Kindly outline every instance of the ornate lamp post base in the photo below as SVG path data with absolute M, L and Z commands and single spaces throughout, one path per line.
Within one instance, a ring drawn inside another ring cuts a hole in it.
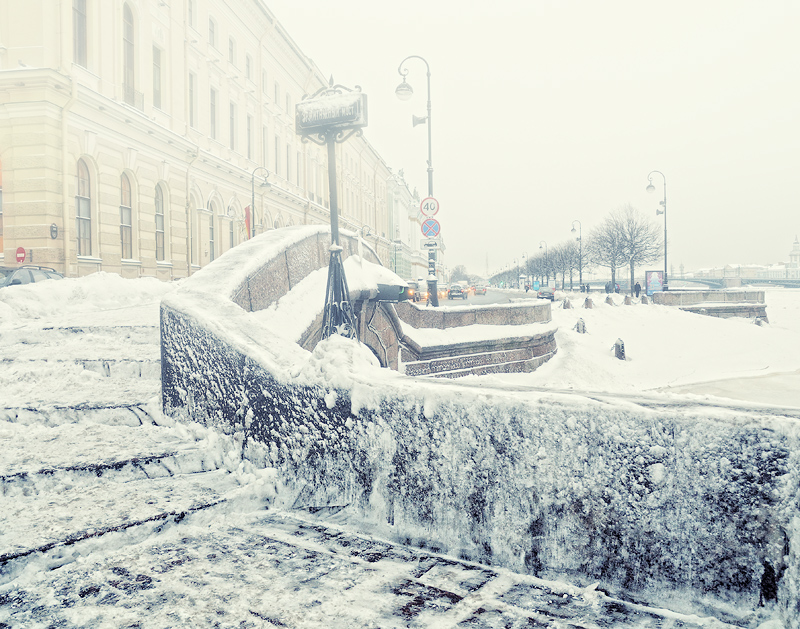
M 351 303 L 349 299 L 349 293 L 341 255 L 342 247 L 335 245 L 331 245 L 327 284 L 322 329 L 322 338 L 325 339 L 335 334 L 349 338 L 358 339 L 358 327 Z

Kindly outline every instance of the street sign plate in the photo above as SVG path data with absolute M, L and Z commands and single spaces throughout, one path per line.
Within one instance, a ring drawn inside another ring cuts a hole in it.
M 421 230 L 423 235 L 428 238 L 434 238 L 439 235 L 440 231 L 440 225 L 438 221 L 432 218 L 428 218 L 422 223 Z
M 438 213 L 439 209 L 439 203 L 436 199 L 432 197 L 428 197 L 421 201 L 420 210 L 423 215 L 427 217 L 433 217 Z
M 16 262 L 18 263 L 22 263 L 25 261 L 26 257 L 26 252 L 24 248 L 22 247 L 18 247 L 16 251 Z

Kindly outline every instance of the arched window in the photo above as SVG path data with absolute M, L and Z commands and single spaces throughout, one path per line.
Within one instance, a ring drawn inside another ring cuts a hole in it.
M 134 43 L 134 24 L 132 11 L 126 2 L 123 6 L 123 78 L 124 98 L 125 102 L 131 105 L 136 105 L 135 101 L 134 54 L 135 50 Z
M 200 215 L 202 211 L 202 207 L 199 202 L 196 194 L 193 191 L 190 195 L 190 200 L 191 216 L 189 233 L 190 241 L 189 260 L 192 265 L 197 265 L 200 258 L 198 251 L 200 241 L 198 237 L 200 226 Z
M 124 172 L 121 176 L 120 229 L 122 259 L 133 259 L 132 244 L 132 197 L 130 180 Z
M 77 164 L 76 220 L 77 248 L 77 256 L 89 256 L 92 254 L 91 247 L 91 233 L 92 229 L 91 222 L 91 208 L 90 185 L 89 171 L 84 161 L 80 159 Z
M 86 0 L 73 0 L 73 54 L 74 63 L 83 67 L 87 67 L 87 19 Z
M 215 225 L 216 215 L 215 204 L 213 201 L 209 201 L 208 208 L 210 210 L 208 235 L 209 237 L 209 261 L 214 261 L 215 257 Z
M 165 261 L 165 240 L 164 217 L 164 197 L 161 186 L 157 185 L 155 189 L 155 215 L 156 261 Z

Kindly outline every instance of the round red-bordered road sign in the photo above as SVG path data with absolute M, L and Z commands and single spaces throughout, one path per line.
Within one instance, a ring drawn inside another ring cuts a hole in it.
M 435 238 L 439 235 L 440 231 L 440 225 L 438 221 L 432 218 L 428 218 L 422 223 L 421 230 L 423 235 L 427 238 Z
M 26 252 L 24 248 L 22 247 L 18 247 L 16 251 L 16 262 L 18 263 L 22 263 L 25 261 L 26 257 Z
M 435 198 L 431 197 L 427 197 L 421 201 L 420 210 L 423 215 L 427 217 L 433 217 L 438 213 L 439 209 L 439 202 Z

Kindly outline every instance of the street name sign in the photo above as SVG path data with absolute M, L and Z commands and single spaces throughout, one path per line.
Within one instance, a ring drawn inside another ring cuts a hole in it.
M 346 93 L 325 94 L 318 97 L 302 101 L 296 105 L 296 130 L 298 134 L 307 135 L 334 128 L 339 129 L 352 129 L 367 126 L 367 95 L 360 92 L 344 92 Z

